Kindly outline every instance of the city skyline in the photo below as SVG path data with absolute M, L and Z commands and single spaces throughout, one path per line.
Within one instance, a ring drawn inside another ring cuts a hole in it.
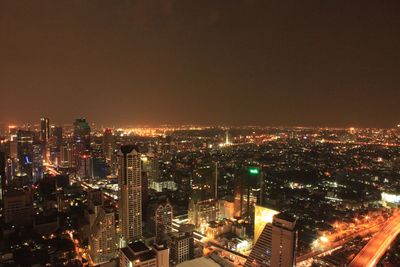
M 116 267 L 141 266 L 164 267 L 203 266 L 207 263 L 230 263 L 234 266 L 287 267 L 309 267 L 330 262 L 335 266 L 373 266 L 377 263 L 400 262 L 395 252 L 400 246 L 399 208 L 400 202 L 400 129 L 325 128 L 213 127 L 186 126 L 174 127 L 100 129 L 84 118 L 77 118 L 71 126 L 53 126 L 51 116 L 38 119 L 40 124 L 10 128 L 0 134 L 0 201 L 3 219 L 0 224 L 5 246 L 0 252 L 5 266 L 27 266 L 31 263 L 62 265 L 76 267 L 104 264 Z M 47 257 L 40 256 L 46 251 L 51 251 Z M 15 239 L 16 234 L 24 239 Z
M 88 121 L 89 125 L 96 131 L 107 130 L 115 130 L 132 131 L 140 135 L 148 135 L 145 131 L 155 131 L 159 132 L 163 128 L 165 131 L 186 130 L 223 129 L 231 130 L 240 129 L 249 129 L 253 128 L 262 129 L 294 129 L 292 130 L 300 129 L 329 130 L 327 129 L 336 130 L 345 130 L 350 132 L 356 130 L 395 130 L 400 128 L 400 124 L 395 124 L 383 127 L 367 126 L 360 126 L 350 125 L 346 126 L 310 125 L 273 125 L 251 124 L 211 124 L 189 123 L 176 124 L 171 123 L 159 124 L 106 124 L 98 123 L 95 121 Z M 26 129 L 30 131 L 32 130 L 39 129 L 41 126 L 40 120 L 34 121 L 27 121 L 20 123 L 10 123 L 8 124 L 0 122 L 0 132 L 2 131 L 5 133 L 11 129 Z M 61 127 L 72 128 L 74 125 L 74 120 L 79 119 L 87 120 L 87 117 L 81 116 L 69 122 L 62 123 L 50 117 L 51 121 L 49 125 L 53 128 L 63 128 Z M 157 134 L 152 133 L 151 135 L 157 136 Z
M 400 1 L 252 0 L 91 0 L 0 0 L 0 267 L 62 266 L 78 267 L 286 267 L 347 266 L 351 267 L 400 266 L 400 74 Z
M 0 0 L 0 92 L 5 99 L 0 108 L 0 121 L 5 124 L 31 122 L 44 115 L 51 116 L 56 123 L 68 123 L 84 115 L 88 120 L 107 125 L 125 125 L 130 124 L 149 125 L 172 124 L 281 125 L 287 126 L 390 127 L 398 123 L 397 115 L 400 109 L 396 101 L 400 95 L 398 74 L 400 53 L 397 48 L 400 39 L 398 34 L 400 3 L 391 0 L 384 4 L 368 0 L 360 4 L 347 1 L 324 2 L 310 1 L 299 3 L 295 1 L 274 2 L 254 1 L 241 1 L 233 5 L 228 1 L 129 1 L 99 1 L 88 3 L 80 1 L 57 2 L 45 0 L 33 3 L 29 1 L 8 1 Z
M 260 128 L 276 128 L 280 129 L 284 128 L 291 129 L 301 128 L 308 129 L 340 129 L 344 130 L 359 129 L 396 129 L 400 127 L 400 123 L 396 123 L 382 127 L 376 126 L 358 126 L 357 124 L 339 125 L 332 125 L 322 124 L 318 125 L 308 124 L 260 124 L 262 123 L 245 124 L 209 123 L 197 123 L 193 122 L 181 123 L 161 123 L 157 124 L 141 123 L 128 123 L 124 124 L 108 123 L 100 123 L 89 119 L 85 116 L 80 116 L 73 118 L 69 121 L 61 122 L 55 118 L 48 116 L 51 120 L 50 127 L 73 127 L 74 121 L 77 119 L 84 119 L 89 121 L 90 126 L 94 127 L 98 130 L 105 129 L 148 129 L 171 128 L 206 128 L 224 128 L 228 129 L 243 128 L 249 128 L 253 127 Z M 9 123 L 1 122 L 0 123 L 1 130 L 6 130 L 10 128 L 33 129 L 40 128 L 41 121 L 33 119 L 34 120 L 14 121 Z

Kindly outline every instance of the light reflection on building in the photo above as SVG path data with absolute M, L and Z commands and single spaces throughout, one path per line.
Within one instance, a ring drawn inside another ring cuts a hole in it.
M 256 242 L 261 234 L 267 223 L 272 223 L 273 219 L 273 216 L 279 213 L 278 211 L 260 206 L 259 205 L 255 205 L 255 211 L 254 232 L 254 243 Z

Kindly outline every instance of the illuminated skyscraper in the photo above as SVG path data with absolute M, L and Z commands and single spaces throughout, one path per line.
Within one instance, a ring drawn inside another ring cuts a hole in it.
M 297 236 L 296 221 L 294 218 L 283 213 L 281 213 L 274 216 L 273 220 L 272 231 L 272 247 L 271 266 L 284 267 L 294 267 L 296 264 Z
M 33 145 L 32 164 L 32 171 L 33 181 L 36 182 L 37 182 L 43 178 L 43 154 L 44 156 L 43 149 L 45 149 L 45 148 L 42 144 L 34 143 Z
M 66 142 L 64 142 L 61 147 L 60 156 L 61 163 L 60 161 L 60 166 L 64 168 L 71 168 L 73 163 L 73 155 L 72 146 L 70 143 Z
M 51 136 L 53 148 L 54 153 L 55 152 L 60 152 L 61 150 L 61 146 L 63 142 L 63 131 L 62 127 L 58 127 L 54 126 L 55 127 L 51 127 Z
M 47 145 L 47 149 L 46 153 L 48 153 L 49 154 L 45 155 L 48 160 L 56 165 L 60 165 L 61 163 L 61 148 L 63 141 L 63 131 L 62 127 L 58 127 L 54 125 L 50 127 L 50 139 Z
M 267 223 L 258 238 L 245 264 L 245 267 L 251 267 L 255 266 L 262 267 L 294 267 L 295 265 L 297 244 L 297 237 L 296 220 L 288 215 L 280 213 L 273 216 L 272 223 Z
M 33 149 L 34 133 L 30 131 L 27 131 L 19 130 L 17 134 L 17 151 L 19 164 L 19 168 L 21 172 L 29 176 L 27 177 L 32 177 L 32 169 L 33 161 L 32 163 L 33 155 Z
M 82 118 L 80 119 L 76 119 L 74 123 L 74 127 L 73 138 L 74 142 L 73 147 L 73 159 L 72 157 L 73 162 L 73 166 L 78 169 L 81 167 L 80 164 L 80 157 L 84 154 L 88 154 L 90 151 L 91 140 L 90 135 L 90 127 L 86 120 Z
M 235 183 L 235 216 L 249 219 L 252 212 L 252 208 L 254 204 L 262 204 L 262 185 L 263 173 L 261 169 L 257 167 L 250 167 L 246 166 L 240 170 L 237 176 Z
M 227 130 L 225 134 L 225 145 L 230 145 L 231 143 L 229 137 L 229 131 Z
M 218 167 L 217 163 L 211 163 L 207 164 L 203 164 L 197 167 L 193 172 L 192 176 L 191 197 L 189 201 L 189 207 L 188 211 L 189 219 L 189 223 L 194 224 L 197 228 L 202 226 L 201 232 L 204 233 L 205 232 L 205 228 L 208 222 L 216 220 L 218 211 L 217 190 Z
M 109 261 L 111 259 L 117 257 L 118 247 L 118 241 L 116 233 L 116 227 L 114 209 L 111 207 L 104 205 L 104 200 L 102 190 L 90 190 L 87 194 L 87 208 L 85 211 L 85 218 L 89 224 L 89 253 L 94 263 L 98 264 Z
M 153 182 L 157 182 L 160 180 L 159 161 L 158 157 L 153 153 L 149 152 L 151 153 L 147 153 L 146 156 L 142 157 L 143 167 L 143 172 L 144 170 L 147 174 L 149 184 L 152 184 Z
M 142 237 L 142 198 L 141 159 L 139 151 L 137 147 L 132 145 L 126 145 L 121 147 L 120 151 L 118 155 L 119 161 L 119 170 L 118 174 L 119 186 L 119 219 L 122 238 L 121 239 L 122 247 L 123 245 L 138 239 Z
M 116 257 L 118 249 L 117 246 L 117 241 L 115 227 L 115 217 L 114 212 L 112 208 L 104 207 L 99 207 L 96 218 L 91 228 L 90 233 L 89 241 L 90 249 L 90 254 L 92 259 L 95 263 L 99 263 L 108 261 L 111 259 Z
M 103 140 L 102 147 L 104 156 L 106 159 L 107 163 L 111 163 L 113 157 L 115 141 L 114 142 L 114 137 L 112 131 L 112 130 L 107 128 L 104 132 L 103 135 Z
M 40 140 L 45 144 L 47 144 L 49 140 L 50 136 L 50 126 L 49 119 L 47 118 L 41 118 L 41 125 L 40 136 Z
M 193 171 L 192 180 L 192 193 L 191 200 L 195 203 L 212 199 L 217 200 L 217 180 L 218 172 L 216 163 L 211 163 L 209 164 L 205 164 L 201 165 Z
M 15 158 L 8 157 L 6 160 L 6 184 L 8 184 L 13 180 L 14 180 L 16 173 L 18 164 L 18 160 Z
M 82 154 L 79 158 L 78 165 L 79 167 L 77 171 L 77 175 L 81 178 L 91 178 L 91 174 L 92 172 L 91 170 L 92 166 L 91 161 L 92 159 L 90 155 L 86 154 Z
M 273 220 L 273 216 L 279 213 L 278 211 L 268 208 L 257 205 L 255 207 L 254 234 L 254 243 L 256 243 L 262 232 L 267 224 L 272 224 Z
M 17 150 L 18 144 L 18 131 L 16 127 L 14 126 L 9 126 L 9 154 L 8 156 L 14 160 L 16 160 L 18 157 L 18 148 Z

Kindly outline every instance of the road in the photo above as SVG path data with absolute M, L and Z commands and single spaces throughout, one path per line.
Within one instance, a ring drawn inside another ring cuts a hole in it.
M 400 212 L 397 212 L 388 220 L 383 228 L 373 237 L 370 240 L 367 244 L 353 260 L 348 267 L 371 267 L 375 266 L 387 250 L 391 244 L 400 232 Z
M 346 244 L 347 243 L 353 240 L 357 237 L 363 237 L 377 232 L 381 229 L 382 229 L 384 225 L 385 224 L 381 223 L 354 233 L 338 241 L 334 242 L 333 242 L 327 246 L 319 250 L 308 253 L 297 257 L 296 262 L 298 264 L 315 257 L 319 256 L 335 249 Z

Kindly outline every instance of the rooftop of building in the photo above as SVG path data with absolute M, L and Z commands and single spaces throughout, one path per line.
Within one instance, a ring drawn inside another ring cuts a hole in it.
M 173 233 L 169 233 L 170 238 L 174 240 L 182 240 L 187 238 L 191 236 L 191 234 L 186 232 L 171 232 Z
M 169 248 L 164 244 L 159 244 L 155 243 L 153 246 L 154 249 L 158 251 L 165 250 Z
M 145 261 L 155 258 L 156 254 L 153 250 L 149 249 L 142 241 L 135 241 L 127 246 L 127 247 L 121 249 L 122 253 L 131 261 L 136 261 L 138 260 L 142 262 Z
M 287 221 L 292 223 L 296 222 L 296 218 L 293 216 L 289 214 L 285 213 L 279 213 L 275 215 L 276 218 Z
M 123 145 L 122 147 L 121 145 L 121 149 L 120 147 L 122 153 L 124 154 L 128 154 L 132 152 L 134 150 L 138 153 L 140 152 L 139 147 L 135 145 Z
M 195 225 L 191 224 L 182 224 L 181 226 L 180 224 L 179 230 L 180 232 L 191 233 L 195 230 Z
M 134 242 L 129 244 L 128 246 L 135 254 L 139 254 L 143 252 L 147 251 L 150 249 L 141 241 L 136 241 Z

